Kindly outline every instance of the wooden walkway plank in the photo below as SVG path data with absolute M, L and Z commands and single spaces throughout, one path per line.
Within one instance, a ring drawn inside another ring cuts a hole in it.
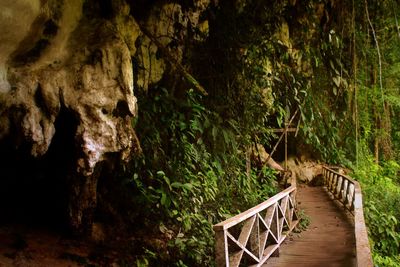
M 304 210 L 305 214 L 310 217 L 311 222 L 307 230 L 300 233 L 293 233 L 283 244 L 280 249 L 280 257 L 270 258 L 264 267 L 290 267 L 294 266 L 299 267 L 345 267 L 356 266 L 354 226 L 349 217 L 345 214 L 344 210 L 333 202 L 329 197 L 326 191 L 321 187 L 298 186 L 297 199 L 299 203 L 299 208 Z

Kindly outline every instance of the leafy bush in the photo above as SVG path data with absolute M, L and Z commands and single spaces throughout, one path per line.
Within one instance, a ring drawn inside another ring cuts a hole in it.
M 253 170 L 246 176 L 245 156 L 246 142 L 240 138 L 237 122 L 232 120 L 224 122 L 218 114 L 205 108 L 201 101 L 201 97 L 190 89 L 183 99 L 173 98 L 164 88 L 158 88 L 153 95 L 140 97 L 141 108 L 136 126 L 143 150 L 143 156 L 135 162 L 136 171 L 131 181 L 138 193 L 135 202 L 140 204 L 140 211 L 134 220 L 141 220 L 149 228 L 158 229 L 168 242 L 168 256 L 160 254 L 154 257 L 140 258 L 141 263 L 163 262 L 169 265 L 174 264 L 178 266 L 213 265 L 213 253 L 214 243 L 212 225 L 264 200 L 275 193 L 275 172 L 265 167 L 261 171 Z M 152 250 L 146 247 L 146 251 Z
M 389 257 L 387 256 L 382 256 L 376 253 L 373 256 L 374 264 L 375 262 L 376 266 L 383 267 L 396 267 L 400 266 L 400 257 L 398 256 Z
M 396 255 L 399 250 L 400 234 L 395 230 L 399 227 L 398 220 L 392 214 L 384 213 L 376 208 L 376 202 L 370 200 L 365 206 L 366 219 L 368 226 L 369 232 L 369 236 L 373 241 L 373 248 L 376 253 L 380 253 L 384 255 Z
M 354 177 L 360 181 L 363 191 L 365 214 L 366 221 L 368 228 L 368 232 L 372 246 L 375 263 L 379 266 L 398 266 L 399 260 L 398 255 L 400 252 L 400 212 L 398 208 L 398 204 L 400 200 L 400 187 L 397 175 L 400 167 L 396 162 L 390 161 L 384 163 L 380 166 L 374 163 L 372 158 L 366 158 L 355 172 Z

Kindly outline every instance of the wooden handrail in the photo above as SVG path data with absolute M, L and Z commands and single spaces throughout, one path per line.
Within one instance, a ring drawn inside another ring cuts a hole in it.
M 224 230 L 229 228 L 235 225 L 240 223 L 245 220 L 253 216 L 263 210 L 271 206 L 281 199 L 285 197 L 295 190 L 296 189 L 292 186 L 282 191 L 265 201 L 252 208 L 249 209 L 237 215 L 217 224 L 213 226 L 214 230 Z
M 361 188 L 358 182 L 347 176 L 324 166 L 323 169 L 323 174 L 325 186 L 335 199 L 341 202 L 347 210 L 348 209 L 353 215 L 354 221 L 354 229 L 356 244 L 356 249 L 357 267 L 372 267 L 373 263 L 371 253 L 367 230 L 365 223 L 363 209 Z
M 296 199 L 296 184 L 294 181 L 291 186 L 260 204 L 244 212 L 215 225 L 214 226 L 216 245 L 215 243 L 216 262 L 217 266 L 237 267 L 241 264 L 260 266 L 266 262 L 268 258 L 277 254 L 279 247 L 286 237 L 292 231 L 299 221 L 296 210 L 297 206 Z

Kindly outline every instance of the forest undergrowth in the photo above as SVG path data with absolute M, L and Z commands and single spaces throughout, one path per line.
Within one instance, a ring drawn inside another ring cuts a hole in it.
M 380 164 L 376 164 L 371 157 L 365 157 L 360 163 L 353 173 L 353 177 L 357 179 L 361 184 L 363 197 L 365 217 L 368 230 L 368 234 L 373 254 L 374 263 L 378 266 L 384 266 L 393 267 L 400 266 L 400 212 L 399 208 L 400 198 L 400 165 L 395 161 L 387 161 Z
M 203 97 L 191 90 L 179 100 L 169 95 L 167 90 L 159 88 L 150 95 L 141 98 L 139 118 L 135 125 L 141 139 L 143 151 L 142 157 L 135 161 L 135 173 L 129 182 L 135 187 L 134 201 L 139 207 L 133 215 L 133 220 L 145 229 L 154 229 L 154 233 L 162 238 L 164 245 L 150 244 L 143 248 L 142 255 L 135 261 L 138 266 L 150 266 L 154 264 L 172 266 L 214 266 L 214 233 L 211 226 L 263 201 L 277 192 L 276 172 L 266 167 L 260 169 L 252 168 L 250 172 L 246 171 L 246 154 L 249 141 L 241 133 L 239 123 L 234 120 L 224 121 L 217 113 L 205 108 L 201 101 Z
M 152 229 L 154 236 L 161 235 L 162 244 L 146 244 L 138 254 L 137 265 L 210 266 L 214 265 L 212 225 L 252 206 L 266 199 L 277 191 L 276 173 L 267 168 L 246 168 L 248 148 L 258 143 L 270 148 L 274 144 L 270 129 L 284 126 L 293 114 L 298 114 L 292 126 L 298 128 L 297 138 L 291 140 L 292 152 L 311 154 L 315 159 L 332 164 L 347 166 L 353 170 L 353 177 L 361 182 L 365 206 L 365 215 L 375 263 L 379 266 L 400 266 L 400 212 L 397 207 L 400 197 L 399 161 L 400 157 L 400 124 L 397 118 L 400 110 L 400 37 L 396 11 L 397 4 L 392 1 L 353 0 L 335 1 L 273 1 L 273 5 L 266 1 L 252 0 L 238 5 L 233 1 L 222 2 L 209 21 L 210 30 L 207 42 L 195 47 L 196 53 L 188 55 L 194 77 L 209 77 L 198 79 L 209 94 L 206 98 L 193 90 L 157 85 L 145 92 L 138 94 L 139 115 L 134 124 L 144 153 L 134 161 L 135 174 L 126 181 L 134 188 L 133 198 L 137 208 L 131 215 L 133 221 L 144 229 Z

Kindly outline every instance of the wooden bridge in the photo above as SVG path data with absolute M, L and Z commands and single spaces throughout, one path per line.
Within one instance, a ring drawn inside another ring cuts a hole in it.
M 372 267 L 373 265 L 363 212 L 361 190 L 358 182 L 325 166 L 323 170 L 324 187 L 297 186 L 294 180 L 291 186 L 262 203 L 248 210 L 214 226 L 216 242 L 215 250 L 217 266 L 235 267 L 240 266 L 302 266 L 306 267 L 329 266 L 343 266 Z M 307 230 L 300 233 L 291 233 L 299 221 L 298 211 L 300 207 L 310 218 L 311 222 Z

